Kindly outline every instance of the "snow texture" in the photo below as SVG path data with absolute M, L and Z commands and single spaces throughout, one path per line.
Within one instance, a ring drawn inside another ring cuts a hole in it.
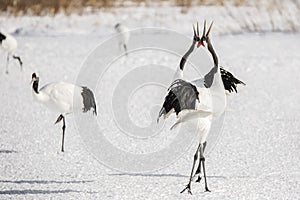
M 115 171 L 100 164 L 86 149 L 77 130 L 72 115 L 66 118 L 67 128 L 65 141 L 66 153 L 60 153 L 61 125 L 54 125 L 57 114 L 34 102 L 31 96 L 30 83 L 32 71 L 38 72 L 42 84 L 55 81 L 75 82 L 82 63 L 90 51 L 113 32 L 113 26 L 118 20 L 125 21 L 132 28 L 146 26 L 165 26 L 191 36 L 191 24 L 206 17 L 215 20 L 214 33 L 233 33 L 247 31 L 238 22 L 246 19 L 242 13 L 252 12 L 250 7 L 241 11 L 233 7 L 231 20 L 224 19 L 226 8 L 220 8 L 192 8 L 188 14 L 168 15 L 174 11 L 178 13 L 180 8 L 135 8 L 116 9 L 116 13 L 108 12 L 101 12 L 94 15 L 66 17 L 62 15 L 54 17 L 0 17 L 2 28 L 12 32 L 19 30 L 15 37 L 19 43 L 18 54 L 22 56 L 25 72 L 20 72 L 17 62 L 11 61 L 9 76 L 4 73 L 6 57 L 2 52 L 0 59 L 1 66 L 0 81 L 1 90 L 0 141 L 0 199 L 181 199 L 299 199 L 300 195 L 300 125 L 298 121 L 300 117 L 299 91 L 300 79 L 300 35 L 289 33 L 247 33 L 239 35 L 213 35 L 212 39 L 222 65 L 247 84 L 238 88 L 239 92 L 228 97 L 228 105 L 222 134 L 218 143 L 206 158 L 207 163 L 208 185 L 212 192 L 205 194 L 203 182 L 192 184 L 193 196 L 178 193 L 187 185 L 193 157 L 197 144 L 193 144 L 189 150 L 173 164 L 156 172 L 134 173 L 126 173 Z M 273 30 L 264 14 L 257 11 L 257 30 Z M 280 30 L 291 30 L 281 17 L 273 24 Z M 291 18 L 298 32 L 299 28 L 299 18 Z M 97 116 L 101 117 L 101 107 Z M 135 9 L 135 13 L 128 14 Z

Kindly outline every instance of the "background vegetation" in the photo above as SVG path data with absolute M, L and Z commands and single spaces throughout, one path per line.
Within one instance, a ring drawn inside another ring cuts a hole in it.
M 282 2 L 277 0 L 267 0 L 263 1 L 257 0 L 248 1 L 244 0 L 118 0 L 114 1 L 110 0 L 0 0 L 0 12 L 4 12 L 15 15 L 31 14 L 36 15 L 40 15 L 55 14 L 61 12 L 68 14 L 75 12 L 81 13 L 84 8 L 89 7 L 91 11 L 101 8 L 117 7 L 136 6 L 161 6 L 163 5 L 180 6 L 184 8 L 188 8 L 195 5 L 206 6 L 216 5 L 217 6 L 231 5 L 238 6 L 249 6 L 254 5 L 258 6 L 262 3 L 266 2 L 271 5 L 282 4 Z M 300 1 L 294 0 L 294 1 L 300 8 Z

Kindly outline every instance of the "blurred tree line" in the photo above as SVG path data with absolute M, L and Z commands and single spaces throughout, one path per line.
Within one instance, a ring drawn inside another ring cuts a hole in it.
M 185 7 L 189 7 L 195 5 L 219 5 L 230 4 L 239 5 L 244 4 L 247 0 L 118 0 L 114 1 L 110 0 L 0 0 L 0 11 L 5 12 L 16 15 L 30 14 L 37 15 L 55 14 L 59 12 L 63 12 L 67 14 L 74 12 L 80 13 L 84 8 L 89 7 L 93 10 L 96 10 L 100 8 L 117 7 L 132 6 L 136 6 L 145 5 L 143 6 L 168 5 Z

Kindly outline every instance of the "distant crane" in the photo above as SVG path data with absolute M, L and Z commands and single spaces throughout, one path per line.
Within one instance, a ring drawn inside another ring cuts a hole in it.
M 21 70 L 22 70 L 22 67 L 23 63 L 20 57 L 14 54 L 16 50 L 18 45 L 16 40 L 13 36 L 9 34 L 5 34 L 1 32 L 0 33 L 0 44 L 2 48 L 5 52 L 7 52 L 6 72 L 7 75 L 8 73 L 8 67 L 10 56 L 12 56 L 12 58 L 17 59 L 19 62 Z
M 125 55 L 128 55 L 127 51 L 128 43 L 130 37 L 130 33 L 128 28 L 124 25 L 120 23 L 117 23 L 114 27 L 116 31 L 116 32 L 120 34 L 118 37 L 118 44 L 120 49 L 124 47 Z
M 199 134 L 199 144 L 195 154 L 189 182 L 182 192 L 188 189 L 188 193 L 192 194 L 191 189 L 191 182 L 194 176 L 194 168 L 200 153 L 199 167 L 201 172 L 201 163 L 202 165 L 205 182 L 205 191 L 209 191 L 207 184 L 205 166 L 204 150 L 207 144 L 206 139 L 210 130 L 213 116 L 217 118 L 225 111 L 226 103 L 225 89 L 217 56 L 210 41 L 209 34 L 213 23 L 212 22 L 206 34 L 206 20 L 204 23 L 203 35 L 200 39 L 199 34 L 198 22 L 196 31 L 194 27 L 194 39 L 191 47 L 183 57 L 180 63 L 180 67 L 175 76 L 177 78 L 171 85 L 168 90 L 169 91 L 165 99 L 162 107 L 159 113 L 158 120 L 163 114 L 165 118 L 174 112 L 176 113 L 178 119 L 171 128 L 171 129 L 175 128 L 178 124 L 188 121 L 195 120 L 198 125 L 196 130 Z M 190 82 L 183 79 L 183 70 L 187 57 L 193 52 L 196 42 L 198 47 L 207 45 L 207 48 L 211 54 L 214 62 L 214 67 L 203 78 Z M 213 106 L 212 102 L 213 100 L 218 102 L 217 106 Z M 228 89 L 232 87 L 235 88 L 230 83 Z M 236 83 L 229 78 L 230 82 Z M 225 78 L 226 74 L 224 74 Z
M 64 138 L 66 126 L 65 123 L 65 115 L 75 112 L 86 112 L 92 109 L 93 110 L 93 114 L 97 115 L 96 104 L 93 92 L 89 88 L 75 85 L 70 83 L 62 82 L 54 82 L 46 85 L 39 90 L 39 77 L 37 77 L 36 73 L 33 73 L 31 82 L 32 92 L 34 99 L 48 107 L 50 109 L 59 112 L 60 114 L 55 123 L 55 124 L 63 120 L 62 133 L 62 144 L 61 151 L 64 152 Z

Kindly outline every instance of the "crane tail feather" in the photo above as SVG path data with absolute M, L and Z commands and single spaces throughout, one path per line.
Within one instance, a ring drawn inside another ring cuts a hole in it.
M 96 104 L 93 92 L 88 88 L 86 87 L 82 87 L 82 91 L 81 94 L 83 98 L 83 112 L 86 112 L 92 109 L 93 109 L 93 114 L 97 115 L 97 111 Z

